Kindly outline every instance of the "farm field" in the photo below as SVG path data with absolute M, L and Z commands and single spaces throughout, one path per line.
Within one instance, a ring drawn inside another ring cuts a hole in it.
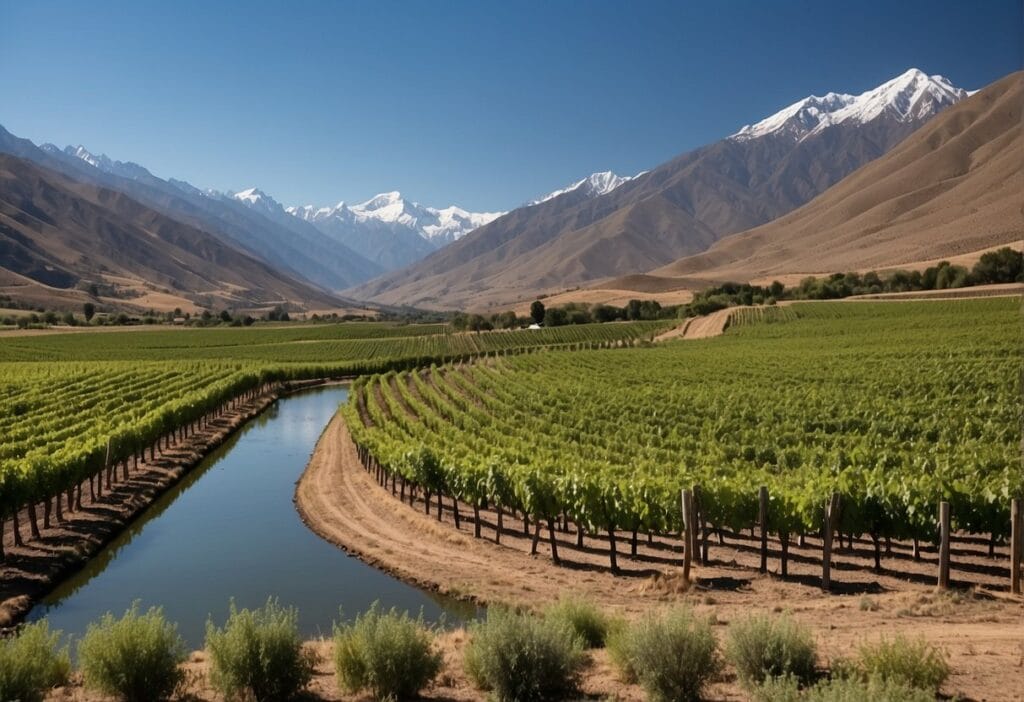
M 193 330 L 53 335 L 0 339 L 0 477 L 0 521 L 12 518 L 21 507 L 43 501 L 76 487 L 115 463 L 143 458 L 146 449 L 172 433 L 187 433 L 236 398 L 278 381 L 347 376 L 493 352 L 513 353 L 534 348 L 628 343 L 651 336 L 666 324 L 640 322 L 477 334 L 451 334 L 445 325 L 350 324 L 257 329 Z
M 616 538 L 636 543 L 638 534 L 676 534 L 682 529 L 679 490 L 699 485 L 705 527 L 737 533 L 758 522 L 758 486 L 768 488 L 767 529 L 787 551 L 790 539 L 819 533 L 829 497 L 838 492 L 841 506 L 837 527 L 841 534 L 870 537 L 876 558 L 894 538 L 934 543 L 938 502 L 950 502 L 954 530 L 985 536 L 995 548 L 1009 535 L 1011 497 L 1024 494 L 1024 475 L 1020 463 L 1020 331 L 1017 299 L 967 301 L 819 303 L 741 310 L 725 336 L 640 350 L 530 356 L 388 374 L 357 381 L 344 417 L 365 460 L 427 492 L 455 497 L 471 508 L 485 503 L 541 524 L 552 541 L 557 525 L 569 520 L 591 534 L 607 534 L 609 566 L 616 569 Z

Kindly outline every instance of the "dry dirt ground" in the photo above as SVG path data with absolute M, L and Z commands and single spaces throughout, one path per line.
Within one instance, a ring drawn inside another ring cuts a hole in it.
M 923 637 L 946 650 L 953 672 L 943 691 L 970 700 L 1024 700 L 1024 601 L 1007 594 L 1009 574 L 1007 549 L 997 549 L 995 557 L 989 558 L 986 544 L 963 537 L 954 544 L 954 579 L 957 590 L 947 594 L 935 592 L 936 553 L 925 548 L 920 562 L 913 561 L 907 544 L 894 543 L 891 554 L 883 557 L 881 572 L 873 572 L 871 542 L 855 540 L 853 548 L 839 548 L 833 568 L 834 595 L 820 591 L 820 540 L 808 538 L 803 548 L 793 543 L 788 578 L 778 576 L 779 546 L 773 539 L 768 574 L 760 575 L 758 543 L 750 534 L 725 536 L 725 546 L 712 539 L 708 566 L 695 566 L 696 582 L 688 589 L 681 580 L 679 541 L 656 536 L 651 545 L 641 536 L 636 557 L 630 557 L 627 538 L 618 543 L 621 576 L 608 572 L 608 538 L 585 537 L 583 549 L 576 548 L 574 530 L 556 535 L 563 566 L 554 566 L 544 539 L 536 556 L 529 554 L 532 539 L 522 534 L 521 522 L 506 515 L 500 545 L 494 544 L 496 513 L 482 513 L 482 538 L 474 539 L 472 518 L 463 505 L 461 529 L 455 530 L 450 502 L 441 520 L 424 514 L 422 501 L 413 507 L 401 502 L 362 469 L 344 422 L 337 416 L 324 432 L 295 494 L 301 517 L 314 531 L 353 555 L 408 582 L 447 594 L 484 603 L 506 603 L 537 608 L 568 593 L 592 599 L 613 613 L 632 617 L 656 607 L 684 602 L 723 625 L 756 611 L 789 612 L 813 628 L 825 663 L 835 656 L 851 655 L 858 644 L 898 633 Z M 711 699 L 741 699 L 745 697 L 729 674 L 714 690 Z M 613 691 L 628 698 L 636 691 L 620 686 Z

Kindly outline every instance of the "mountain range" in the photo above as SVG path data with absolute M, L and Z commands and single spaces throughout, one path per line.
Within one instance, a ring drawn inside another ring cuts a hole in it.
M 858 96 L 839 92 L 806 97 L 719 140 L 631 177 L 599 172 L 501 214 L 425 206 L 390 191 L 356 204 L 286 207 L 257 187 L 233 193 L 199 189 L 181 180 L 159 178 L 140 165 L 94 154 L 82 146 L 36 145 L 0 129 L 0 293 L 15 297 L 79 302 L 84 289 L 96 289 L 139 309 L 154 303 L 256 309 L 279 303 L 298 309 L 322 309 L 359 300 L 372 305 L 488 309 L 580 286 L 676 291 L 710 281 L 790 273 L 820 273 L 860 266 L 880 267 L 992 246 L 1021 238 L 1020 171 L 1020 73 L 973 94 L 943 78 L 912 69 Z
M 408 201 L 398 191 L 379 194 L 365 202 L 349 206 L 343 202 L 327 207 L 304 206 L 286 208 L 289 214 L 314 226 L 326 235 L 359 253 L 385 270 L 392 270 L 406 266 L 461 238 L 471 231 L 499 217 L 504 213 L 473 213 L 455 206 L 439 209 Z M 248 201 L 250 190 L 235 196 Z
M 1024 191 L 1022 107 L 1024 103 L 1024 73 L 1016 73 L 993 84 L 936 117 L 881 159 L 869 163 L 803 207 L 765 225 L 721 240 L 706 252 L 680 260 L 652 272 L 655 276 L 667 278 L 700 276 L 712 280 L 739 280 L 762 279 L 781 274 L 815 274 L 889 267 L 960 255 L 1002 245 L 1019 245 L 1024 237 Z
M 30 160 L 0 152 L 0 288 L 8 295 L 16 294 L 21 301 L 44 305 L 77 306 L 91 299 L 116 307 L 129 307 L 142 311 L 149 309 L 254 309 L 282 305 L 295 309 L 339 307 L 337 297 L 294 278 L 208 232 L 149 207 L 121 191 L 80 180 L 39 165 Z
M 810 96 L 720 141 L 679 156 L 597 197 L 587 197 L 574 190 L 511 212 L 407 268 L 387 274 L 346 292 L 358 299 L 444 308 L 499 306 L 542 294 L 625 274 L 647 271 L 705 250 L 721 238 L 768 222 L 801 206 L 865 164 L 881 156 L 938 113 L 968 96 L 966 90 L 953 86 L 947 79 L 912 69 L 874 89 L 855 96 L 831 93 L 823 97 Z

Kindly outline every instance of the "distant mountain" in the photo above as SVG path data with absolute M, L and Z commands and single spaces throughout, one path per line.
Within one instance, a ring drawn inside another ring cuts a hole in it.
M 570 192 L 579 192 L 589 198 L 607 194 L 621 185 L 642 175 L 644 172 L 631 177 L 625 177 L 619 176 L 610 171 L 605 171 L 592 174 L 588 177 L 574 183 L 565 188 L 554 191 L 536 200 L 531 201 L 528 205 L 536 205 Z
M 684 276 L 721 280 L 749 280 L 785 274 L 815 274 L 888 267 L 975 252 L 998 245 L 1020 245 L 1024 237 L 1024 215 L 1021 195 L 1024 191 L 1024 130 L 1021 111 L 1024 104 L 1024 72 L 1019 72 L 994 83 L 936 117 L 886 155 L 861 168 L 801 208 L 768 224 L 723 239 L 703 253 L 682 259 L 652 273 L 665 278 Z
M 385 275 L 347 292 L 360 299 L 444 308 L 497 306 L 614 276 L 650 270 L 684 256 L 704 251 L 720 238 L 768 222 L 799 207 L 863 165 L 882 155 L 940 112 L 968 95 L 941 76 L 930 76 L 913 69 L 859 96 L 833 94 L 805 99 L 718 142 L 683 155 L 593 198 L 583 188 L 571 189 L 542 202 L 516 209 L 408 268 Z
M 284 304 L 304 309 L 337 307 L 339 299 L 319 288 L 292 278 L 208 232 L 146 206 L 121 191 L 82 181 L 16 156 L 0 153 L 0 278 L 6 294 L 46 304 L 57 301 L 65 307 L 84 302 L 91 287 L 109 304 L 133 306 L 139 310 L 197 306 L 212 308 L 252 309 Z
M 387 270 L 394 270 L 419 260 L 445 245 L 460 239 L 468 233 L 494 220 L 504 213 L 474 213 L 452 206 L 440 210 L 405 200 L 399 192 L 388 192 L 376 196 L 365 202 L 349 206 L 342 202 L 332 207 L 291 207 L 286 210 L 296 217 L 311 224 L 328 236 L 350 248 Z
M 138 164 L 113 160 L 104 155 L 95 155 L 83 146 L 59 148 L 49 143 L 37 148 L 31 141 L 15 137 L 0 126 L 0 152 L 15 155 L 82 181 L 121 191 L 149 207 L 177 220 L 208 232 L 235 246 L 240 246 L 250 253 L 294 277 L 304 278 L 329 290 L 339 290 L 369 279 L 383 271 L 380 267 L 323 234 L 314 227 L 284 213 L 258 212 L 233 198 L 214 191 L 203 191 L 185 182 L 158 178 Z

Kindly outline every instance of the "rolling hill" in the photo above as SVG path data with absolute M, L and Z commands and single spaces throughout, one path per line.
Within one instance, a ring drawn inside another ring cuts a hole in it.
M 27 300 L 50 300 L 63 307 L 88 299 L 86 291 L 92 286 L 112 301 L 142 310 L 194 306 L 213 308 L 249 309 L 285 303 L 301 309 L 337 307 L 339 300 L 330 293 L 290 277 L 206 231 L 152 209 L 120 191 L 77 180 L 8 154 L 0 154 L 0 293 Z

